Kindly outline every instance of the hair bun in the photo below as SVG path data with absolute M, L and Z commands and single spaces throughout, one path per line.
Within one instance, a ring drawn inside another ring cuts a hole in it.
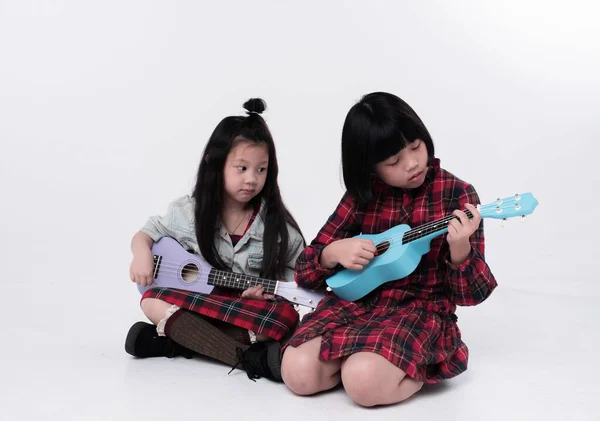
M 250 99 L 244 103 L 243 107 L 247 110 L 250 115 L 250 113 L 254 113 L 261 114 L 266 108 L 266 103 L 263 99 L 259 98 L 252 98 Z

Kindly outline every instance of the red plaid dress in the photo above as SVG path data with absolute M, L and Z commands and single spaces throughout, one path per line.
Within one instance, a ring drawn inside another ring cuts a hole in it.
M 346 357 L 357 352 L 376 352 L 418 381 L 433 383 L 456 376 L 467 369 L 468 349 L 462 341 L 455 314 L 456 305 L 471 306 L 484 301 L 498 284 L 484 259 L 483 223 L 470 239 L 472 250 L 467 260 L 458 268 L 450 263 L 449 248 L 445 234 L 431 240 L 431 250 L 422 259 L 416 270 L 405 278 L 388 282 L 356 302 L 347 302 L 330 293 L 319 304 L 315 311 L 306 315 L 287 345 L 295 347 L 321 335 L 320 360 L 331 360 Z M 445 217 L 457 209 L 463 209 L 466 203 L 479 204 L 479 198 L 474 188 L 438 166 L 439 160 L 435 159 L 422 186 L 412 191 L 394 188 L 378 180 L 374 185 L 376 200 L 367 205 L 360 205 L 346 193 L 333 213 L 313 241 L 298 258 L 296 266 L 296 282 L 304 288 L 316 288 L 324 285 L 326 279 L 340 269 L 327 270 L 319 264 L 320 253 L 324 247 L 334 241 L 362 233 L 367 234 L 380 233 L 398 224 L 406 224 L 413 227 Z

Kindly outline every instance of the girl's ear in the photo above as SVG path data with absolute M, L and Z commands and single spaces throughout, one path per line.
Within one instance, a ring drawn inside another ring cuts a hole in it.
M 209 163 L 208 162 L 209 160 L 209 156 L 207 153 L 204 158 L 205 162 Z

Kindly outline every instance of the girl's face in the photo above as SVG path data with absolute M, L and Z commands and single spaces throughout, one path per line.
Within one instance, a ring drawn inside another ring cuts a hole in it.
M 267 145 L 263 144 L 259 144 L 245 140 L 239 140 L 231 149 L 227 157 L 224 168 L 224 184 L 225 196 L 229 201 L 240 205 L 244 205 L 261 192 L 266 181 L 269 155 Z
M 396 154 L 381 162 L 375 165 L 375 171 L 378 177 L 386 183 L 394 187 L 409 189 L 418 188 L 424 182 L 428 167 L 428 154 L 426 145 L 422 140 L 418 139 L 408 145 Z

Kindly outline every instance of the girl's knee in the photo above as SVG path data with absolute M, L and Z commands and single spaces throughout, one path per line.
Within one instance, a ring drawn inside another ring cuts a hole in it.
M 155 298 L 146 298 L 141 301 L 141 309 L 147 317 L 149 312 L 150 314 L 157 305 L 157 302 L 161 301 Z
M 158 324 L 166 315 L 167 311 L 171 306 L 171 304 L 156 298 L 146 298 L 141 301 L 141 308 L 143 312 L 154 324 Z
M 377 375 L 364 366 L 357 364 L 345 364 L 342 369 L 341 373 L 342 381 L 345 391 L 354 402 L 362 406 L 373 406 L 379 404 L 381 399 L 380 396 L 387 386 L 386 379 L 377 378 Z
M 377 405 L 401 402 L 414 394 L 422 387 L 422 383 L 407 377 L 404 372 L 377 354 L 361 355 L 355 354 L 349 358 L 342 367 L 342 382 L 347 393 L 354 402 L 362 406 L 369 407 Z
M 360 375 L 345 375 L 342 369 L 342 376 L 344 387 L 347 393 L 352 400 L 359 405 L 366 407 L 372 407 L 378 405 L 392 404 L 401 402 L 409 398 L 419 391 L 424 384 L 405 376 L 399 383 L 379 382 L 373 375 L 366 374 Z
M 287 387 L 295 393 L 299 395 L 310 395 L 320 391 L 320 366 L 318 358 L 310 353 L 305 352 L 300 348 L 295 348 L 290 346 L 285 350 L 282 361 L 281 372 L 283 380 Z

